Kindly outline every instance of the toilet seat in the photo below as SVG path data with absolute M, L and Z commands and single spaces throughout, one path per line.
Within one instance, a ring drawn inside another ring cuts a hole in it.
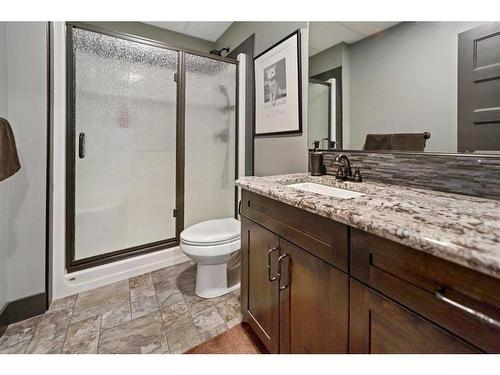
M 218 219 L 205 221 L 194 225 L 184 230 L 180 236 L 181 242 L 187 245 L 194 246 L 213 246 L 227 244 L 240 240 L 240 222 L 233 218 L 225 218 L 223 219 Z
M 241 248 L 241 242 L 239 238 L 238 239 L 223 244 L 207 245 L 192 245 L 181 241 L 181 250 L 189 256 L 195 259 L 199 257 L 203 257 L 206 258 L 206 262 L 210 262 L 209 258 L 214 258 L 213 261 L 216 262 L 218 257 L 227 255 L 237 251 Z

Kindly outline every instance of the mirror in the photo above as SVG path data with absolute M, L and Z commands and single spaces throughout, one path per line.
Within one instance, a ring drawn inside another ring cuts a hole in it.
M 308 98 L 309 104 L 308 144 L 311 149 L 314 141 L 320 141 L 320 149 L 383 151 L 500 154 L 500 22 L 309 22 L 309 73 Z

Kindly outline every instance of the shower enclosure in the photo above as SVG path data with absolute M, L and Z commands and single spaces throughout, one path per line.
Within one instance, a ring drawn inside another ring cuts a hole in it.
M 177 245 L 182 228 L 204 220 L 234 216 L 236 191 L 233 182 L 237 174 L 236 123 L 237 62 L 229 59 L 209 57 L 167 46 L 161 43 L 118 33 L 113 33 L 82 24 L 67 24 L 67 106 L 66 235 L 66 267 L 69 272 Z

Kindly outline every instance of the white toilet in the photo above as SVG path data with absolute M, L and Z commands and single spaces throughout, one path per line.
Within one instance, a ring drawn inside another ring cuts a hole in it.
M 184 230 L 180 236 L 180 248 L 187 256 L 197 262 L 197 271 L 195 291 L 196 295 L 205 298 L 214 298 L 228 293 L 240 287 L 239 266 L 239 257 L 241 244 L 240 237 L 241 227 L 239 221 L 233 218 L 210 220 L 198 223 Z

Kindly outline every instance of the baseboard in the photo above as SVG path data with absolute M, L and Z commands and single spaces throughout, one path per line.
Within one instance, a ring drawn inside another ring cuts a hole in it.
M 0 314 L 0 336 L 4 333 L 5 329 L 9 325 L 44 313 L 47 309 L 46 293 L 44 292 L 6 303 Z
M 6 315 L 6 311 L 8 304 L 5 304 L 0 311 L 0 337 L 2 336 L 6 329 L 8 324 L 7 322 Z

